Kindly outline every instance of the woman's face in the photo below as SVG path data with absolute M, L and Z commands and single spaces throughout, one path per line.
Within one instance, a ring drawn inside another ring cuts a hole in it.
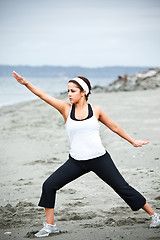
M 75 83 L 69 82 L 68 85 L 68 96 L 71 104 L 73 104 L 79 102 L 82 97 L 84 96 L 84 92 L 81 92 L 77 85 Z

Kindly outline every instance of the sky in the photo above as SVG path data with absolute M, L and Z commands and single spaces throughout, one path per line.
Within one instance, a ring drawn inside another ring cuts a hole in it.
M 100 67 L 109 66 L 145 66 L 160 67 L 160 0 L 77 0 L 0 0 L 0 64 L 7 65 L 23 65 L 40 66 L 44 65 L 63 66 Z

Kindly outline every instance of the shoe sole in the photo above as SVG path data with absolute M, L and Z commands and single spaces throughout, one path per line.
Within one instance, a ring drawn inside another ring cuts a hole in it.
M 39 238 L 44 237 L 46 237 L 50 235 L 48 234 L 44 234 L 46 235 L 37 236 L 35 233 L 35 237 Z
M 159 224 L 155 226 L 152 225 L 152 226 L 149 227 L 152 228 L 160 227 L 160 224 Z
M 61 232 L 59 231 L 54 231 L 56 232 L 52 232 L 47 234 L 41 235 L 39 236 L 35 234 L 35 237 L 39 238 L 44 237 L 48 237 L 46 236 L 53 235 Z

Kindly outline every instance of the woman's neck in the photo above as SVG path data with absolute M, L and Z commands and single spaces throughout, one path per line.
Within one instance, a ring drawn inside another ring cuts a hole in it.
M 87 99 L 83 100 L 83 99 L 77 103 L 75 103 L 75 108 L 78 109 L 82 109 L 88 105 L 87 101 L 85 100 Z

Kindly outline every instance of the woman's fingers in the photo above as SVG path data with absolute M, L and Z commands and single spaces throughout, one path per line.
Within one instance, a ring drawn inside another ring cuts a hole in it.
M 13 72 L 13 76 L 20 84 L 25 85 L 27 82 L 25 79 L 14 71 Z
M 148 144 L 150 142 L 146 140 L 144 140 L 143 143 L 143 145 Z
M 146 140 L 136 140 L 134 144 L 132 144 L 136 147 L 142 147 L 144 145 L 148 144 L 150 142 Z
M 13 72 L 13 76 L 17 79 L 24 79 L 14 71 Z
M 15 77 L 19 75 L 14 71 L 13 70 L 13 76 Z

